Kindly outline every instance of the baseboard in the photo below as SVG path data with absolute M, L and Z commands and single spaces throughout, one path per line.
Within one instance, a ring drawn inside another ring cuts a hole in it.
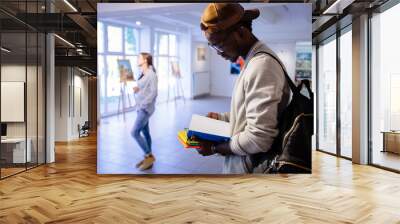
M 197 99 L 211 96 L 210 93 L 205 93 L 201 94 L 198 95 L 194 96 L 193 95 L 193 99 Z

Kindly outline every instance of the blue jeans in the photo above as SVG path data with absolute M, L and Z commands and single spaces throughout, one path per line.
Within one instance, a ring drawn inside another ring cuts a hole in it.
M 146 155 L 151 154 L 151 144 L 152 142 L 149 129 L 149 122 L 150 114 L 144 110 L 140 108 L 137 112 L 137 117 L 132 130 L 131 133 L 132 136 L 136 141 Z M 142 132 L 143 136 L 141 134 Z

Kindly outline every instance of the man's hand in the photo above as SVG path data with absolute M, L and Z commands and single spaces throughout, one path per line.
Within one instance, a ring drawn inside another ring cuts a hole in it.
M 207 115 L 207 117 L 218 120 L 219 114 L 215 112 L 209 112 Z
M 134 87 L 133 88 L 134 93 L 137 93 L 139 91 L 139 87 L 136 86 Z
M 203 140 L 196 139 L 199 143 L 200 148 L 196 149 L 200 155 L 201 154 L 203 156 L 209 156 L 214 154 L 215 153 L 211 150 L 211 146 L 214 144 L 212 142 Z

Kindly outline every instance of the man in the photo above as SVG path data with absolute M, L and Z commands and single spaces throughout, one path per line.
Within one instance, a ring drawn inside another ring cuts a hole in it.
M 215 49 L 220 56 L 234 63 L 241 56 L 245 61 L 244 68 L 236 81 L 232 96 L 230 113 L 220 113 L 210 112 L 208 117 L 229 122 L 231 127 L 231 141 L 219 144 L 202 141 L 198 152 L 204 156 L 212 155 L 218 153 L 225 157 L 223 172 L 236 174 L 253 172 L 248 159 L 250 155 L 270 151 L 275 138 L 278 134 L 278 116 L 288 104 L 290 94 L 288 85 L 285 78 L 282 66 L 268 54 L 258 52 L 262 51 L 274 54 L 268 47 L 258 40 L 252 32 L 252 20 L 256 19 L 260 14 L 258 9 L 246 10 L 238 3 L 210 3 L 204 11 L 201 20 L 201 28 L 211 47 Z

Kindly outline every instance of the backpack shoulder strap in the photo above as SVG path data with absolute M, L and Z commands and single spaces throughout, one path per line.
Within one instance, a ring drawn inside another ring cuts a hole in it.
M 282 68 L 283 72 L 284 72 L 285 78 L 290 88 L 293 93 L 294 94 L 298 94 L 299 92 L 296 86 L 291 79 L 287 73 L 283 65 L 279 59 L 274 55 L 268 52 L 264 51 L 260 51 L 255 54 L 255 55 L 262 54 L 266 54 L 268 55 L 278 62 Z

